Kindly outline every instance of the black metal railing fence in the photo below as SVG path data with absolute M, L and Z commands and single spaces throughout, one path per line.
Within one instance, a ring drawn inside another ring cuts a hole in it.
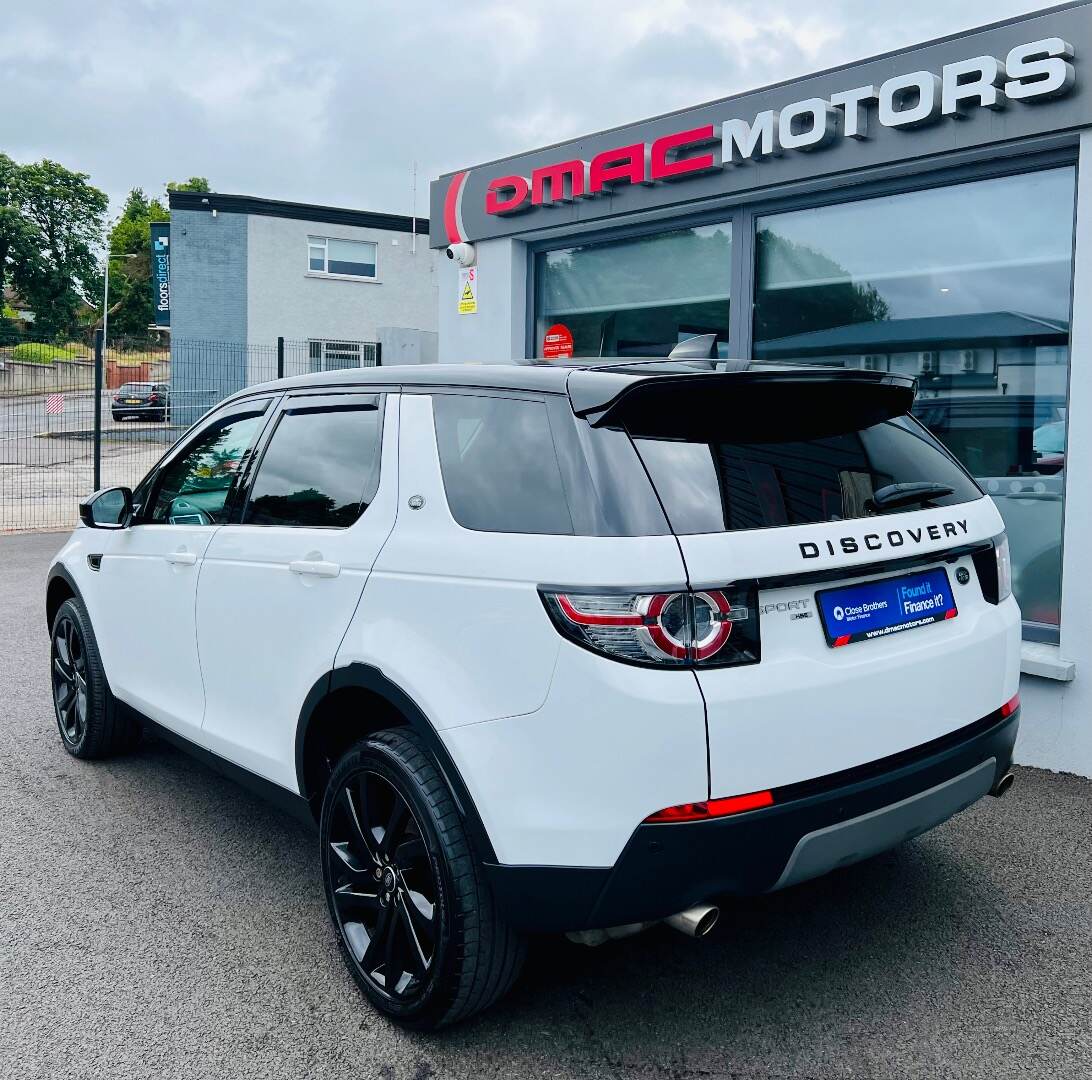
M 318 371 L 377 365 L 381 362 L 380 346 L 375 342 L 320 339 L 246 343 L 200 340 L 115 339 L 102 344 L 101 331 L 59 344 L 28 333 L 0 329 L 0 532 L 68 528 L 76 524 L 78 500 L 99 486 L 136 485 L 183 431 L 223 398 L 245 387 L 283 377 Z M 153 401 L 145 392 L 151 387 L 157 396 Z

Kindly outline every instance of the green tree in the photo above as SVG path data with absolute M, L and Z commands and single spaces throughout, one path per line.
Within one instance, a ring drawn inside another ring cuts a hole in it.
M 194 176 L 185 181 L 178 181 L 168 182 L 167 187 L 167 191 L 192 191 L 207 192 L 211 190 L 208 179 L 204 177 Z
M 20 207 L 19 194 L 21 167 L 7 155 L 0 153 L 0 304 L 10 283 L 11 269 L 23 265 L 33 258 L 35 250 L 35 232 L 32 225 L 23 215 Z M 5 305 L 1 318 L 13 318 L 12 310 Z
M 17 204 L 21 215 L 34 232 L 34 250 L 13 264 L 12 276 L 14 285 L 36 314 L 35 328 L 47 334 L 58 336 L 73 330 L 77 324 L 79 310 L 94 294 L 100 271 L 95 252 L 100 246 L 108 200 L 104 193 L 90 184 L 88 174 L 71 171 L 56 162 L 45 160 L 18 167 L 16 182 Z
M 109 252 L 113 255 L 123 254 L 137 256 L 130 259 L 112 259 L 109 264 L 110 282 L 110 302 L 109 319 L 112 336 L 135 336 L 144 334 L 154 319 L 151 279 L 150 222 L 169 220 L 169 210 L 156 199 L 149 200 L 141 189 L 135 188 L 128 195 L 121 215 L 111 230 L 108 238 Z
M 110 300 L 109 321 L 111 337 L 143 335 L 154 321 L 150 227 L 151 223 L 170 220 L 169 208 L 155 198 L 149 199 L 139 187 L 129 192 L 121 215 L 111 230 L 108 240 L 110 254 L 136 255 L 136 258 L 110 260 Z M 201 177 L 192 177 L 185 181 L 167 183 L 168 191 L 209 191 L 208 179 Z

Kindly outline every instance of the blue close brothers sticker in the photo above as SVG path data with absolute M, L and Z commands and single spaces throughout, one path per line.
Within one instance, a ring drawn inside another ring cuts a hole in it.
M 828 643 L 833 648 L 863 640 L 875 638 L 956 617 L 958 612 L 946 570 L 936 569 L 925 572 L 821 591 L 816 596 Z

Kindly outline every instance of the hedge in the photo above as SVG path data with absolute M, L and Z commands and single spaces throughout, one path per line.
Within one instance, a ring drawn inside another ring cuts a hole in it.
M 27 363 L 50 364 L 57 360 L 74 360 L 80 355 L 75 349 L 43 343 L 24 342 L 15 346 L 12 351 L 12 357 L 14 361 Z

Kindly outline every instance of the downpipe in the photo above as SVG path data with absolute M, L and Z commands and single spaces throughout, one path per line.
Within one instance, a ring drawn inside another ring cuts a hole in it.
M 707 904 L 699 904 L 662 920 L 629 924 L 608 928 L 567 932 L 566 937 L 575 943 L 594 947 L 610 941 L 633 936 L 661 922 L 692 938 L 700 938 L 706 936 L 714 927 L 719 919 L 720 912 L 718 906 Z
M 994 786 L 990 789 L 989 794 L 994 797 L 999 798 L 1003 797 L 1011 788 L 1015 780 L 1015 776 L 1012 772 L 1008 772 L 997 781 Z

